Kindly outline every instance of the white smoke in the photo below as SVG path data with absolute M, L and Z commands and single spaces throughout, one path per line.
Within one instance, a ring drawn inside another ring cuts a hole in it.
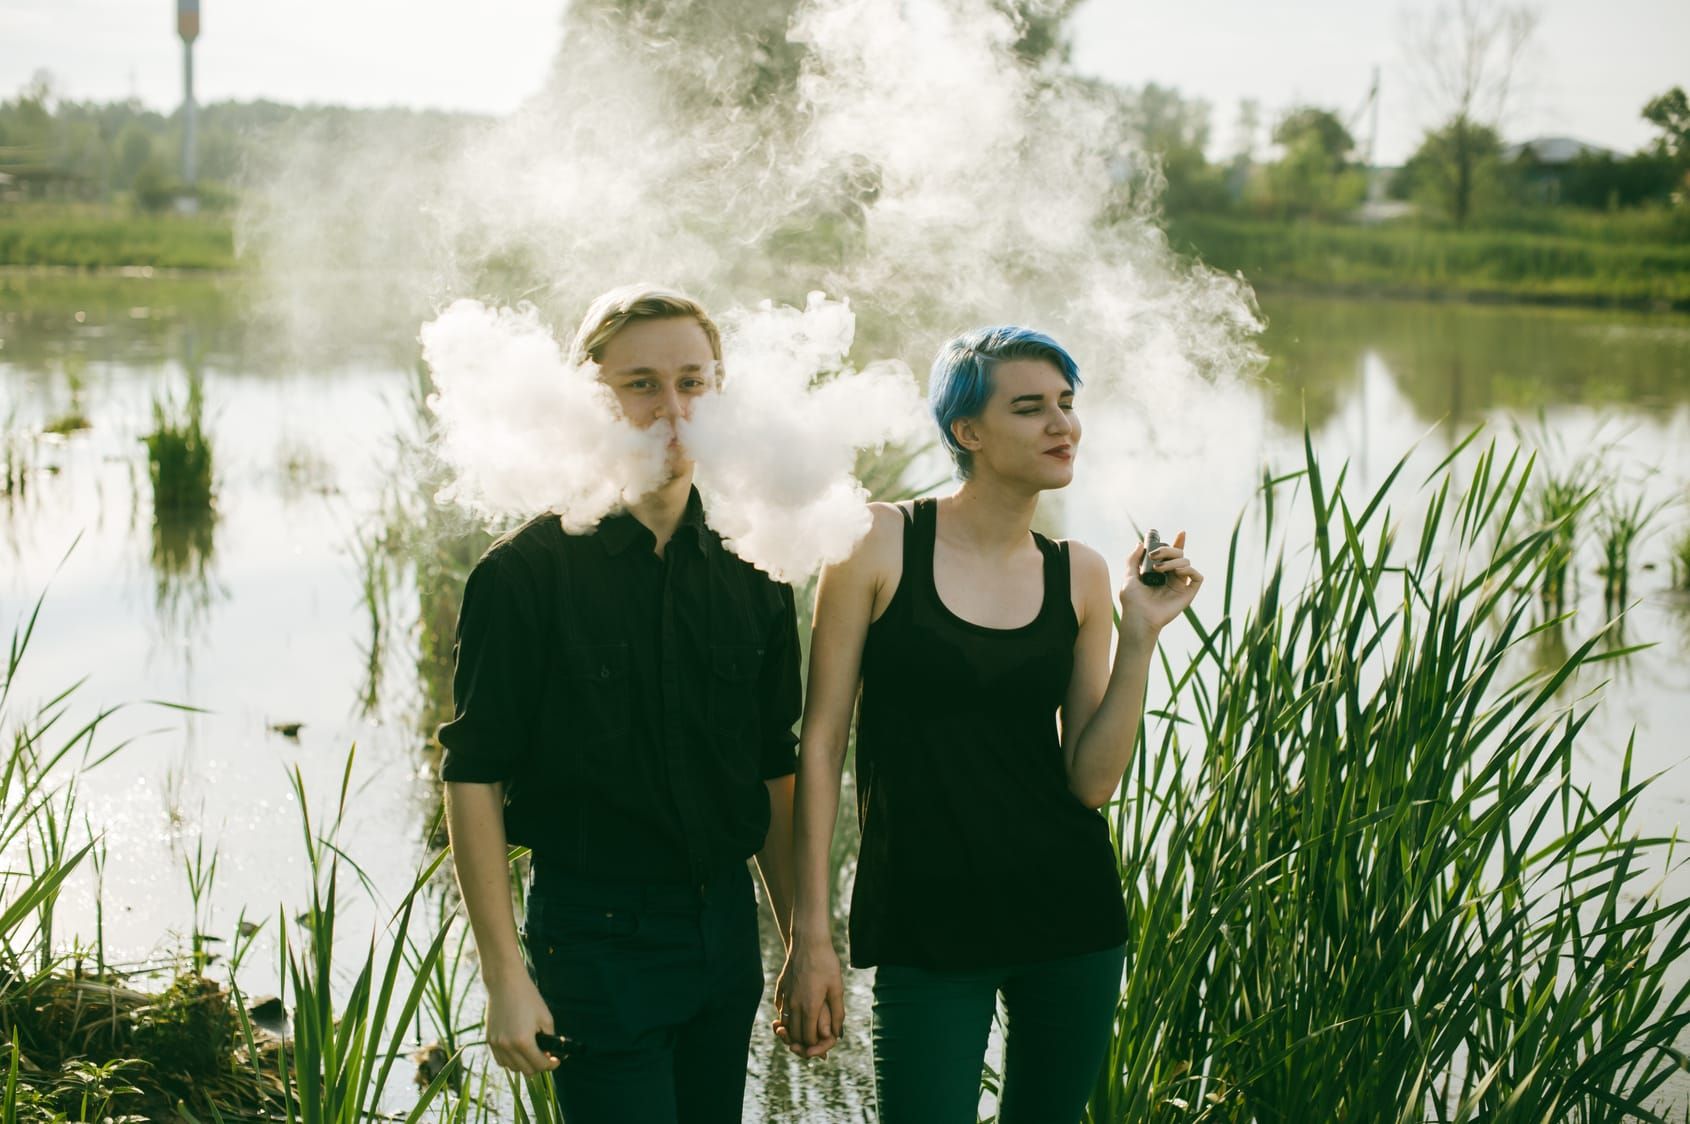
M 590 530 L 607 514 L 665 482 L 668 431 L 658 427 L 642 431 L 621 420 L 612 392 L 599 381 L 596 365 L 571 365 L 533 308 L 494 309 L 472 300 L 459 300 L 420 329 L 423 356 L 433 372 L 437 390 L 427 402 L 438 421 L 439 453 L 454 475 L 438 499 L 460 505 L 484 517 L 498 521 L 548 511 L 558 514 L 567 532 Z
M 920 389 L 906 366 L 883 362 L 856 373 L 846 363 L 856 326 L 849 306 L 812 291 L 803 310 L 764 303 L 754 310 L 724 317 L 724 357 L 727 374 L 722 393 L 701 399 L 681 431 L 684 445 L 695 461 L 711 524 L 737 554 L 784 581 L 801 581 L 825 565 L 845 558 L 869 528 L 868 491 L 851 475 L 858 452 L 916 440 L 927 426 Z
M 846 364 L 856 325 L 849 305 L 812 292 L 803 310 L 764 303 L 755 310 L 733 313 L 723 319 L 726 376 L 721 392 L 700 399 L 679 434 L 697 469 L 710 523 L 737 554 L 784 581 L 800 581 L 847 555 L 868 528 L 867 493 L 851 474 L 858 452 L 915 439 L 926 426 L 920 390 L 906 367 L 886 362 L 857 373 Z M 664 482 L 667 430 L 638 430 L 622 420 L 594 365 L 571 366 L 533 308 L 497 309 L 463 299 L 422 328 L 423 353 L 439 389 L 428 401 L 438 423 L 438 450 L 452 477 L 440 497 L 498 523 L 545 511 L 557 513 L 568 531 L 583 532 Z
M 1244 283 L 1175 254 L 1158 222 L 1153 155 L 1130 150 L 1119 92 L 1016 57 L 1017 26 L 995 0 L 725 0 L 707 5 L 576 0 L 557 68 L 545 89 L 509 119 L 460 126 L 433 144 L 368 135 L 273 146 L 274 180 L 261 176 L 243 198 L 240 243 L 264 265 L 269 305 L 283 313 L 292 337 L 329 348 L 404 316 L 471 294 L 499 306 L 530 298 L 552 322 L 573 322 L 593 295 L 635 277 L 652 277 L 722 308 L 769 308 L 731 320 L 730 389 L 689 434 L 721 528 L 744 552 L 783 574 L 805 569 L 790 541 L 814 536 L 817 557 L 832 557 L 868 517 L 844 514 L 862 495 L 845 477 L 853 451 L 903 433 L 907 388 L 876 361 L 924 367 L 942 339 L 982 324 L 1020 323 L 1052 333 L 1076 355 L 1086 382 L 1079 403 L 1092 453 L 1131 447 L 1198 462 L 1230 435 L 1202 422 L 1206 402 L 1258 362 L 1254 300 Z M 492 407 L 453 401 L 475 381 L 498 382 L 502 331 L 517 355 L 530 355 L 535 318 L 483 312 L 484 352 L 438 344 L 432 361 L 454 429 L 453 458 L 480 463 L 457 492 L 487 511 L 522 498 L 585 515 L 600 506 L 607 486 L 575 488 L 560 460 L 534 464 L 511 448 L 541 449 L 580 467 L 614 440 L 570 429 L 573 444 L 532 439 L 577 407 L 500 390 L 516 434 L 504 432 Z M 1129 479 L 1091 479 L 1084 448 L 1078 472 L 1085 502 L 1126 508 Z M 851 303 L 782 311 L 777 305 L 817 288 Z M 351 267 L 370 283 L 330 290 L 323 272 Z M 863 372 L 808 387 L 808 375 L 849 364 Z

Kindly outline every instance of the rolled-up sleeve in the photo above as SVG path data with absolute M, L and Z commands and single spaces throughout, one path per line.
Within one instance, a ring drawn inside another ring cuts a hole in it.
M 541 614 L 521 559 L 507 548 L 495 547 L 476 564 L 466 584 L 457 632 L 453 685 L 455 718 L 439 727 L 438 738 L 445 750 L 440 776 L 447 782 L 496 783 L 509 781 L 527 753 L 539 704 L 543 661 L 535 623 Z
M 771 624 L 759 686 L 759 728 L 761 732 L 760 765 L 763 779 L 775 779 L 795 772 L 797 738 L 793 730 L 801 714 L 802 698 L 798 628 L 794 594 L 791 586 L 782 583 L 779 587 L 779 607 Z

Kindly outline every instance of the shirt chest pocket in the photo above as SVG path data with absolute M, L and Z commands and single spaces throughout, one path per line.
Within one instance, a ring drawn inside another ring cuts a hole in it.
M 582 746 L 610 745 L 627 740 L 631 727 L 632 699 L 629 650 L 626 644 L 568 645 L 562 652 L 563 671 L 567 683 L 566 726 L 572 740 Z
M 710 650 L 710 694 L 708 710 L 713 730 L 736 745 L 754 741 L 757 728 L 758 707 L 757 686 L 762 668 L 764 647 L 741 644 L 712 644 Z

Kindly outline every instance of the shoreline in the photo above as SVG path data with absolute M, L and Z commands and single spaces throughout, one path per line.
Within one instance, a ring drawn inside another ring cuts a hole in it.
M 1252 277 L 1240 270 L 1221 270 L 1241 277 L 1259 295 L 1280 295 L 1365 301 L 1424 302 L 1486 306 L 1515 306 L 1631 312 L 1652 315 L 1690 316 L 1690 297 L 1673 299 L 1624 296 L 1590 292 L 1551 292 L 1529 289 L 1443 287 L 1398 283 L 1317 282 L 1273 277 Z M 108 281 L 241 281 L 262 275 L 258 269 L 133 265 L 77 266 L 73 265 L 0 263 L 0 282 L 33 279 Z

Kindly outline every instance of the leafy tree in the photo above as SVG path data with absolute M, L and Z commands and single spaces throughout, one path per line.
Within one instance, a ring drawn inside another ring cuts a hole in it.
M 1660 129 L 1662 133 L 1656 144 L 1667 154 L 1678 159 L 1690 158 L 1690 100 L 1682 87 L 1676 87 L 1650 100 L 1643 109 L 1642 116 Z
M 1210 105 L 1204 100 L 1184 97 L 1175 89 L 1150 83 L 1137 90 L 1119 91 L 1121 128 L 1132 149 L 1155 160 L 1165 181 L 1163 204 L 1170 213 L 1217 210 L 1227 205 L 1224 171 L 1210 166 L 1204 154 L 1210 139 Z
M 1456 226 L 1466 226 L 1485 187 L 1487 174 L 1494 181 L 1494 170 L 1485 164 L 1495 160 L 1498 134 L 1518 63 L 1535 32 L 1539 15 L 1534 7 L 1497 0 L 1456 0 L 1455 5 L 1441 4 L 1421 22 L 1409 24 L 1405 39 L 1413 70 L 1442 124 L 1427 134 L 1417 157 L 1442 162 L 1442 166 L 1427 177 L 1438 185 L 1437 194 Z
M 1690 99 L 1683 88 L 1676 87 L 1650 100 L 1643 109 L 1642 116 L 1661 130 L 1661 136 L 1657 139 L 1654 155 L 1672 169 L 1674 183 L 1670 195 L 1682 206 L 1690 207 Z
M 1354 208 L 1365 192 L 1365 176 L 1350 164 L 1356 142 L 1336 113 L 1308 105 L 1288 112 L 1273 129 L 1272 140 L 1282 149 L 1282 158 L 1268 170 L 1269 208 L 1284 216 L 1297 215 L 1332 216 Z
M 1426 133 L 1419 148 L 1404 165 L 1393 193 L 1414 199 L 1449 216 L 1458 225 L 1463 225 L 1474 215 L 1501 202 L 1506 195 L 1507 181 L 1500 137 L 1495 129 L 1468 121 L 1451 121 L 1446 127 Z

